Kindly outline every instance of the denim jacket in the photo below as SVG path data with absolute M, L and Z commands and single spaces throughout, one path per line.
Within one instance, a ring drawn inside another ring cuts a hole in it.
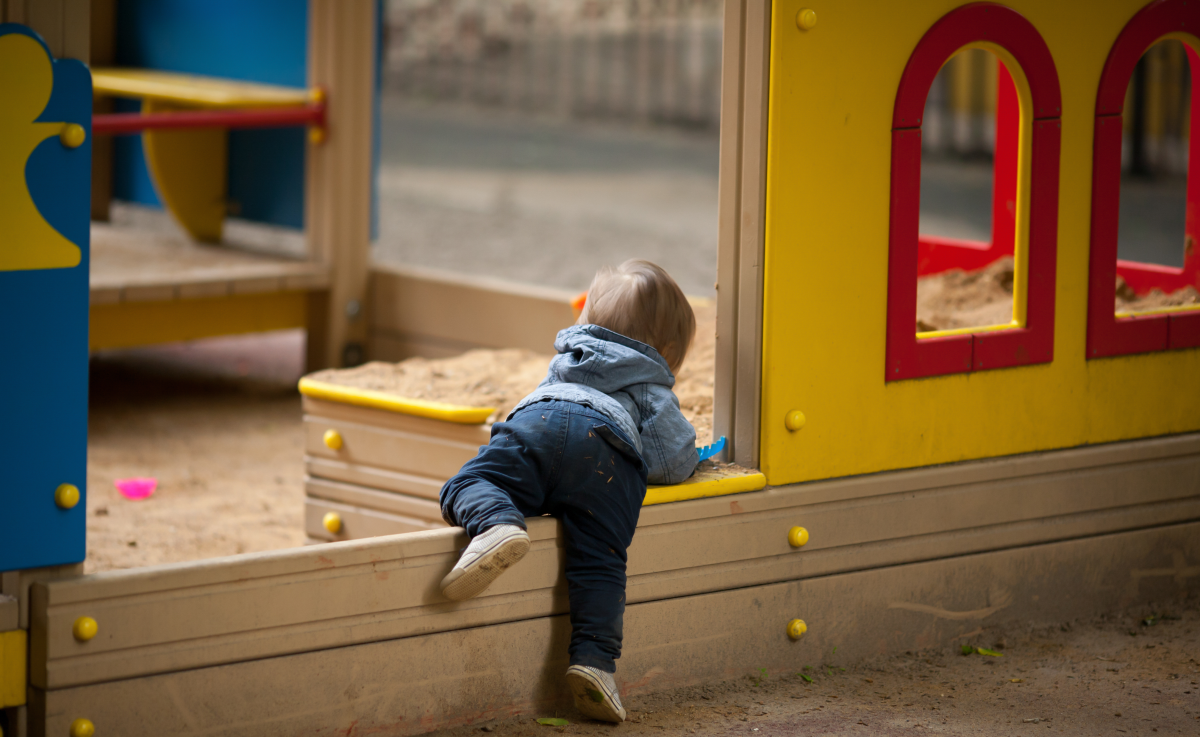
M 666 362 L 653 347 L 596 325 L 577 325 L 559 331 L 554 346 L 558 354 L 550 363 L 548 374 L 536 390 L 521 401 L 508 416 L 533 403 L 546 400 L 564 400 L 590 407 L 606 416 L 634 442 L 638 454 L 646 465 L 648 482 L 652 484 L 674 484 L 689 478 L 698 462 L 695 430 L 681 413 L 678 400 L 672 390 L 675 380 Z

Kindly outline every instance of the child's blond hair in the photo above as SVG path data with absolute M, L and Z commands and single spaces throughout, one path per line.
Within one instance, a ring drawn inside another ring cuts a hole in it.
M 665 360 L 673 373 L 677 373 L 689 349 L 695 333 L 696 325 L 693 310 L 678 285 L 662 268 L 651 262 L 632 258 L 615 269 L 604 267 L 597 273 L 588 291 L 584 308 L 579 320 L 579 324 L 594 324 L 654 347 Z

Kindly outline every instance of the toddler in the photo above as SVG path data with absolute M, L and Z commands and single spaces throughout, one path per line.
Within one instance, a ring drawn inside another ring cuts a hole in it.
M 494 579 L 524 556 L 531 545 L 524 517 L 549 514 L 559 519 L 565 533 L 567 578 L 572 632 L 566 678 L 578 709 L 589 717 L 618 723 L 626 718 L 612 675 L 621 650 L 627 556 L 648 484 L 675 484 L 689 477 L 698 462 L 695 430 L 683 416 L 672 388 L 695 333 L 694 313 L 677 284 L 657 264 L 631 259 L 616 269 L 602 269 L 594 278 L 578 323 L 559 332 L 546 379 L 501 422 L 493 426 L 489 444 L 443 486 L 439 500 L 447 523 L 464 527 L 472 540 L 441 585 L 445 597 L 464 601 L 482 592 Z

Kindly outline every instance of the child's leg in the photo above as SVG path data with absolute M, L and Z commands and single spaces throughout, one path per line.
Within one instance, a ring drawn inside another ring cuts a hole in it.
M 440 499 L 443 517 L 449 524 L 464 527 L 471 538 L 496 525 L 508 524 L 526 528 L 525 517 L 540 514 L 548 470 L 545 456 L 550 454 L 537 447 L 545 443 L 538 434 L 553 435 L 553 428 L 534 425 L 530 414 L 522 412 L 511 421 L 494 425 L 489 445 L 481 448 L 477 456 L 469 461 L 441 488 Z M 543 421 L 537 416 L 538 424 L 559 424 L 566 421 L 552 413 L 550 421 Z
M 565 464 L 554 490 L 549 511 L 560 520 L 564 528 L 566 545 L 566 565 L 572 634 L 569 648 L 571 665 L 586 665 L 611 673 L 615 672 L 615 660 L 620 656 L 626 579 L 626 550 L 632 541 L 646 489 L 644 467 L 630 447 L 625 455 L 602 437 L 602 431 L 616 441 L 611 429 L 595 430 L 606 421 L 590 410 L 581 408 L 572 414 L 567 434 L 566 455 L 575 462 Z
M 553 443 L 555 423 L 565 426 L 565 413 L 560 420 L 551 411 L 533 416 L 523 412 L 508 422 L 495 424 L 489 444 L 444 485 L 441 494 L 442 513 L 447 522 L 464 527 L 472 539 L 455 566 L 443 579 L 441 589 L 446 598 L 459 601 L 471 598 L 483 592 L 493 580 L 525 555 L 530 545 L 524 517 L 539 514 L 553 454 L 542 447 Z

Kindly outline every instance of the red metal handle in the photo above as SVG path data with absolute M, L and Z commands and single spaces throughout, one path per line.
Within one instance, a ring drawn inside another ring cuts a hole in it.
M 132 113 L 99 114 L 93 116 L 92 135 L 129 135 L 152 129 L 178 129 L 219 128 L 238 129 L 304 126 L 325 127 L 326 107 L 323 102 L 300 107 L 234 110 L 209 110 L 155 113 L 146 114 Z

